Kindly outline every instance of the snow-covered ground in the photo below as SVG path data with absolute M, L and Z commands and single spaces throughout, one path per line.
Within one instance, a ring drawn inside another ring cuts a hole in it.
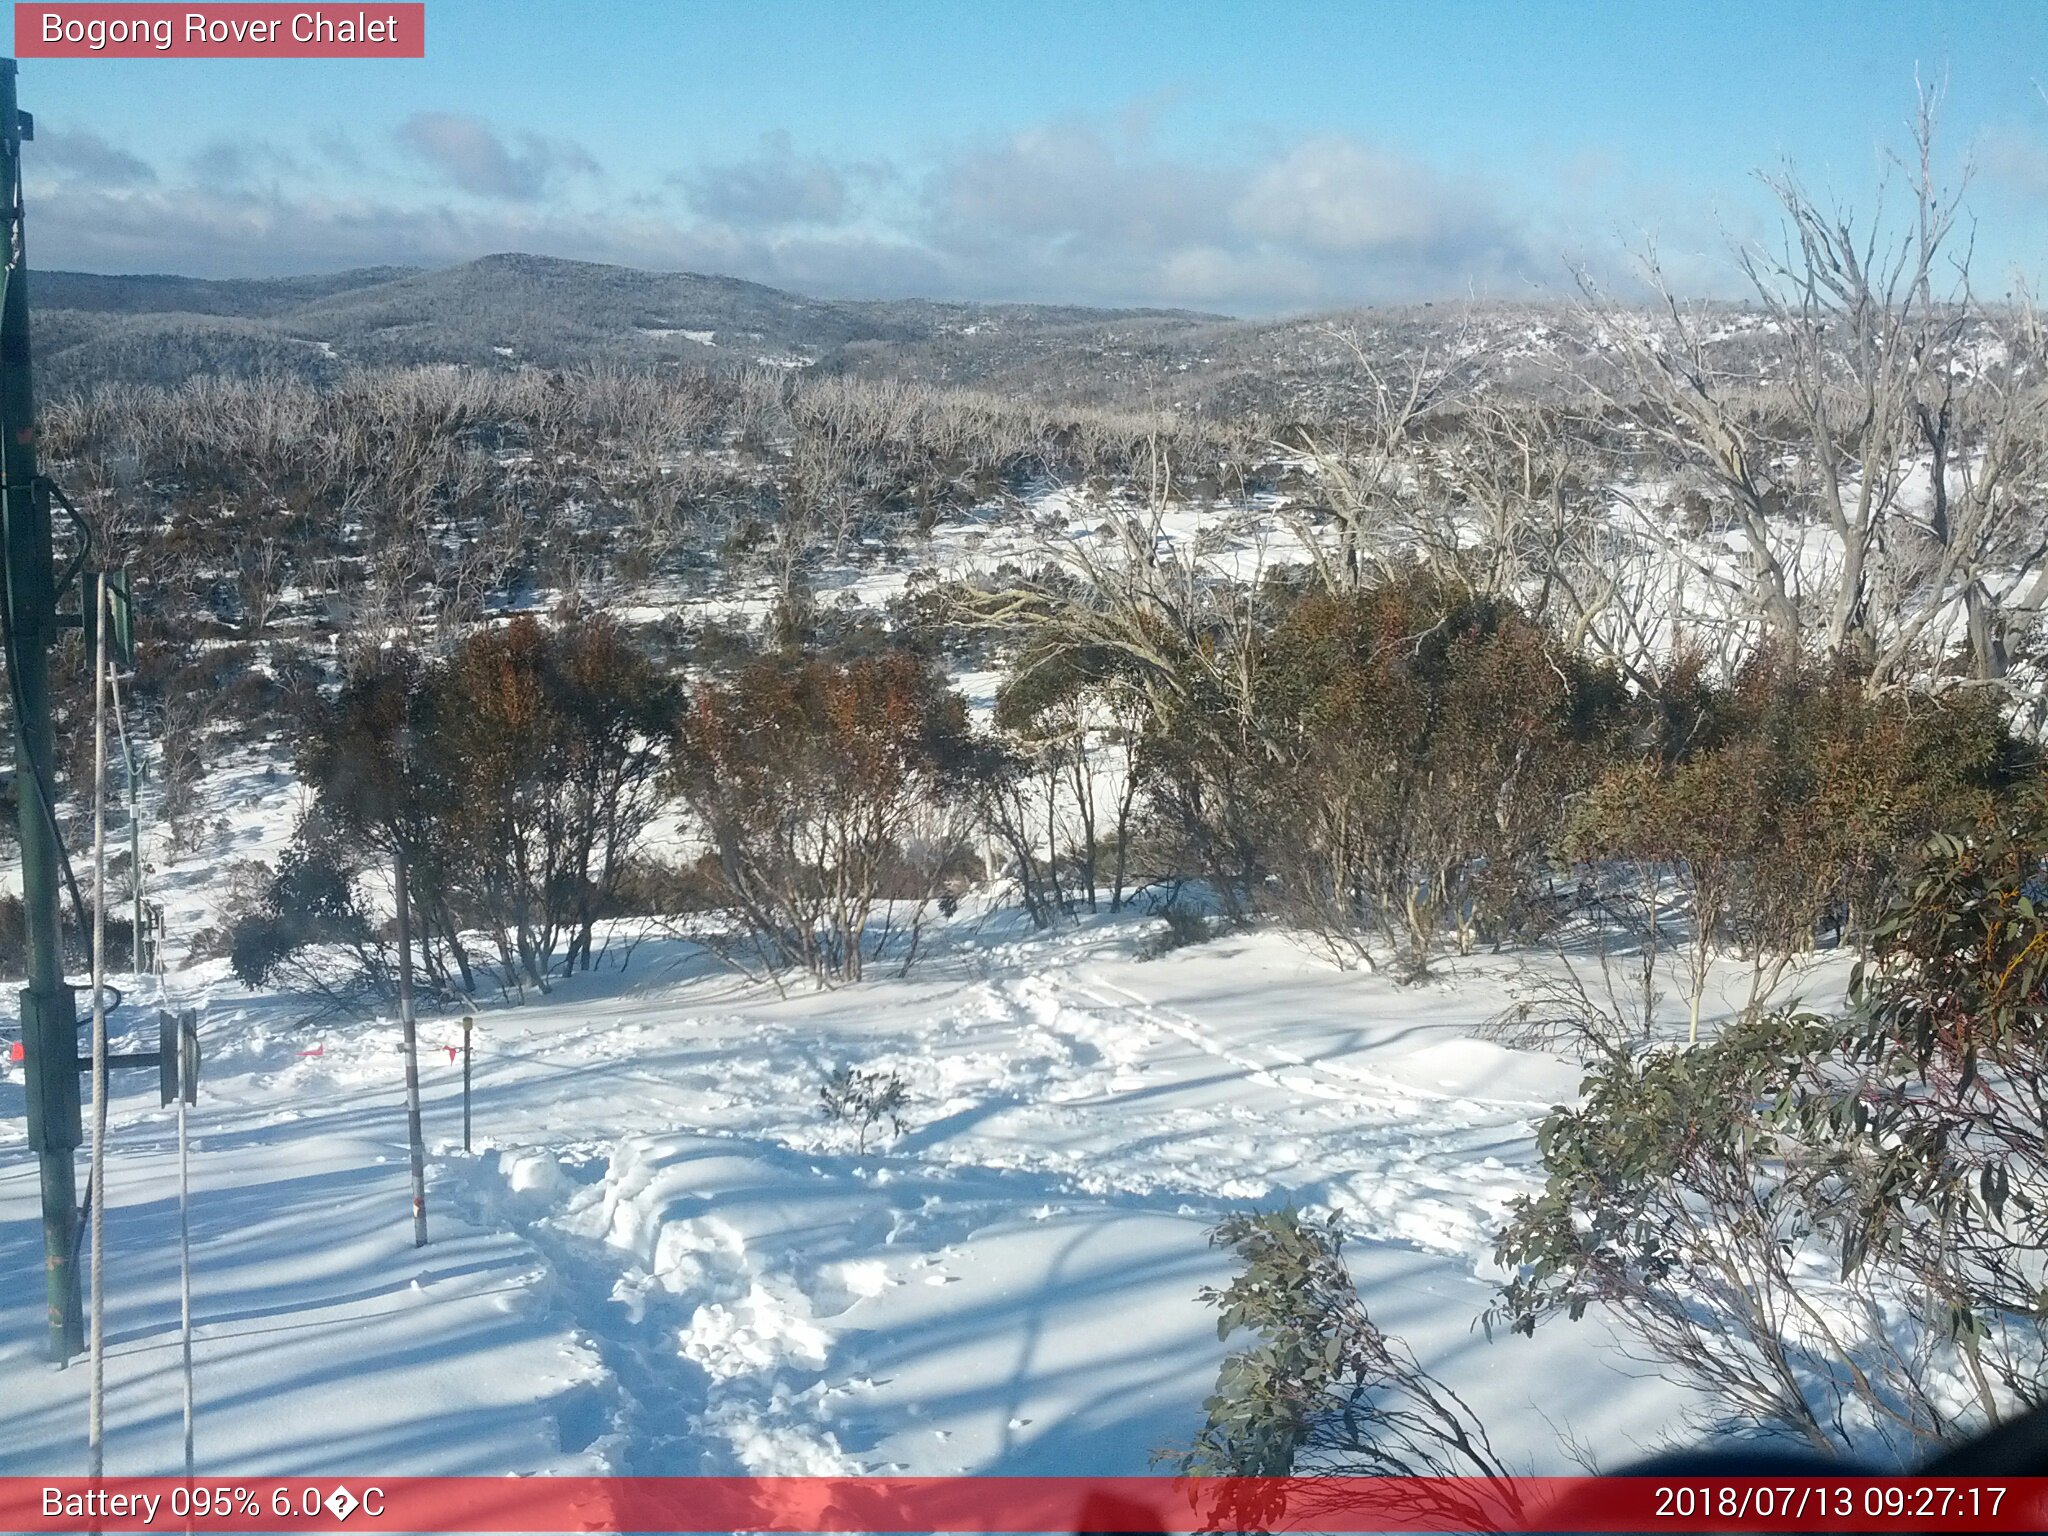
M 1489 1341 L 1476 1325 L 1493 1291 L 1492 1237 L 1512 1197 L 1536 1188 L 1535 1121 L 1578 1089 L 1570 1061 L 1486 1042 L 1479 1030 L 1560 961 L 1536 954 L 1449 960 L 1421 987 L 1334 968 L 1278 933 L 1235 936 L 1145 959 L 1159 922 L 1142 911 L 1037 936 L 979 905 L 957 917 L 916 972 L 824 994 L 752 984 L 675 938 L 613 943 L 604 968 L 523 1006 L 486 1007 L 476 1033 L 475 1153 L 461 1151 L 456 1021 L 432 1015 L 422 1024 L 432 1243 L 412 1248 L 398 1031 L 391 1021 L 300 1026 L 304 1000 L 246 994 L 215 959 L 173 971 L 175 1000 L 203 1006 L 206 1064 L 193 1159 L 200 1470 L 209 1474 L 616 1472 L 1140 1473 L 1196 1432 L 1224 1345 L 1198 1292 L 1230 1275 L 1207 1233 L 1229 1211 L 1288 1203 L 1343 1212 L 1356 1239 L 1348 1256 L 1371 1313 L 1472 1404 L 1508 1458 L 1535 1472 L 1573 1471 L 1583 1450 L 1613 1466 L 1683 1430 L 1685 1391 L 1623 1355 L 1597 1319 Z M 108 1223 L 109 1472 L 171 1472 L 180 1466 L 174 1122 L 134 1073 L 114 1104 Z M 44 1366 L 37 1177 L 23 1137 L 21 1068 L 0 1071 L 0 1268 L 17 1302 L 0 1311 L 0 1474 L 83 1470 L 85 1372 Z M 276 858 L 305 800 L 279 755 L 260 748 L 214 765 L 206 794 L 219 819 L 176 857 L 153 828 L 151 898 L 163 906 L 174 950 L 219 919 L 236 860 Z M 915 566 L 954 577 L 1030 556 L 1046 534 L 1099 541 L 1102 508 L 1050 490 L 1025 519 L 949 521 Z M 836 1066 L 900 1071 L 914 1096 L 904 1133 L 868 1147 L 818 1114 L 818 1088 Z M 1278 515 L 1234 521 L 1214 558 L 1246 578 L 1290 550 Z M 881 562 L 834 572 L 824 595 L 874 608 L 907 590 L 913 566 Z M 645 594 L 649 619 L 686 604 L 703 617 L 753 615 L 768 598 L 736 581 L 713 595 Z M 1178 509 L 1159 529 L 1165 543 L 1208 537 L 1214 513 Z M 1741 1006 L 1747 977 L 1736 966 L 1708 996 L 1709 1017 Z M 954 677 L 984 718 L 1000 678 L 983 670 Z M 1803 990 L 1823 1002 L 1841 981 L 1825 967 Z
M 1619 1463 L 1679 1426 L 1685 1393 L 1622 1355 L 1597 1321 L 1489 1341 L 1475 1324 L 1489 1297 L 1491 1234 L 1509 1199 L 1534 1185 L 1533 1121 L 1576 1091 L 1574 1066 L 1476 1039 L 1530 958 L 1457 960 L 1421 987 L 1332 968 L 1276 935 L 1230 937 L 1144 959 L 1156 919 L 1103 918 L 1048 938 L 1010 927 L 1007 914 L 964 913 L 918 972 L 828 993 L 777 991 L 738 979 L 685 941 L 651 938 L 528 1006 L 486 1009 L 476 1027 L 475 1153 L 461 1152 L 456 1020 L 434 1015 L 421 1024 L 432 1243 L 411 1247 L 399 1034 L 392 1022 L 299 1026 L 293 1000 L 248 996 L 212 962 L 173 978 L 185 1000 L 206 997 L 206 1067 L 193 1161 L 200 1469 L 208 1473 L 700 1472 L 1145 1473 L 1154 1451 L 1192 1436 L 1223 1348 L 1197 1291 L 1228 1276 L 1206 1232 L 1228 1210 L 1291 1203 L 1344 1210 L 1357 1239 L 1348 1255 L 1371 1312 L 1472 1403 L 1508 1454 L 1537 1471 L 1572 1471 L 1568 1441 Z M 138 1080 L 115 1099 L 108 1214 L 109 1472 L 173 1472 L 180 1459 L 173 1121 Z M 0 1083 L 0 1272 L 15 1278 L 17 1303 L 0 1312 L 0 1473 L 74 1473 L 83 1466 L 85 1372 L 44 1366 L 37 1189 L 16 1065 Z M 905 1132 L 856 1151 L 852 1130 L 820 1118 L 817 1089 L 838 1065 L 901 1071 L 914 1097 Z

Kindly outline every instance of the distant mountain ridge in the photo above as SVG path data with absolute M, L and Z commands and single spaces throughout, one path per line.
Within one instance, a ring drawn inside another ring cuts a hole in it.
M 267 316 L 341 292 L 397 280 L 418 273 L 418 268 L 393 266 L 351 270 L 335 274 L 256 279 L 202 279 L 169 274 L 113 275 L 30 269 L 32 302 L 37 308 L 105 313 L 183 313 L 228 316 Z
M 39 374 L 46 388 L 68 388 L 98 380 L 171 383 L 195 373 L 279 370 L 320 378 L 352 363 L 564 366 L 601 357 L 631 362 L 762 362 L 791 366 L 814 364 L 849 346 L 920 346 L 959 337 L 1039 338 L 1109 325 L 1171 330 L 1211 326 L 1223 317 L 1163 309 L 1112 310 L 1064 306 L 815 299 L 724 275 L 653 271 L 521 254 L 500 254 L 445 269 L 382 267 L 319 276 L 255 279 L 199 279 L 173 275 L 122 276 L 31 270 Z
M 1329 420 L 1371 407 L 1375 383 L 1359 368 L 1360 347 L 1397 371 L 1422 358 L 1484 360 L 1489 388 L 1546 399 L 1570 393 L 1568 357 L 1597 359 L 1603 344 L 1584 316 L 1554 301 L 1465 301 L 1396 305 L 1247 320 L 1181 309 L 813 298 L 730 276 L 647 270 L 523 254 L 498 254 L 448 268 L 381 267 L 291 278 L 223 279 L 30 271 L 38 392 L 45 398 L 112 382 L 174 384 L 197 375 L 279 373 L 324 383 L 353 366 L 569 367 L 601 360 L 632 367 L 766 366 L 984 390 L 1073 406 L 1159 408 L 1274 421 Z M 1737 350 L 1770 344 L 1759 315 L 1725 304 L 1712 344 Z

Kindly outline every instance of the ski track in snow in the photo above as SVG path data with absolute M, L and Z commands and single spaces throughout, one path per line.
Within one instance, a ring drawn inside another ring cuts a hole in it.
M 1046 984 L 1104 1008 L 1124 1011 L 1138 1026 L 1177 1038 L 1280 1095 L 1302 1100 L 1301 1116 L 1324 1119 L 1330 1128 L 1312 1136 L 1314 1145 L 1340 1147 L 1337 1157 L 1315 1158 L 1303 1138 L 1230 1145 L 1243 1172 L 1222 1181 L 1212 1192 L 1230 1199 L 1269 1200 L 1273 1181 L 1250 1170 L 1261 1165 L 1279 1175 L 1346 1162 L 1360 1170 L 1293 1187 L 1297 1203 L 1339 1209 L 1359 1235 L 1400 1239 L 1426 1249 L 1465 1255 L 1484 1245 L 1512 1195 L 1533 1190 L 1534 1180 L 1512 1175 L 1497 1155 L 1505 1142 L 1534 1135 L 1527 1103 L 1488 1116 L 1488 1103 L 1412 1088 L 1340 1063 L 1315 1061 L 1269 1041 L 1263 1049 L 1272 1062 L 1218 1039 L 1185 1011 L 1151 1002 L 1127 988 L 1091 976 Z

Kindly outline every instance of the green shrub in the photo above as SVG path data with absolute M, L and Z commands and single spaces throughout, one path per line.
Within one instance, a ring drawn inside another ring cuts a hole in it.
M 1235 1253 L 1242 1268 L 1224 1289 L 1204 1289 L 1201 1298 L 1219 1310 L 1218 1338 L 1249 1332 L 1256 1342 L 1224 1360 L 1202 1430 L 1187 1449 L 1169 1454 L 1182 1473 L 1205 1477 L 1274 1478 L 1353 1475 L 1471 1480 L 1437 1515 L 1459 1517 L 1458 1529 L 1513 1528 L 1470 1522 L 1484 1510 L 1496 1516 L 1518 1512 L 1505 1466 L 1473 1412 L 1458 1394 L 1422 1367 L 1407 1346 L 1374 1323 L 1342 1257 L 1343 1231 L 1334 1215 L 1319 1222 L 1288 1209 L 1234 1214 L 1214 1229 L 1210 1241 Z M 1240 1524 L 1268 1525 L 1287 1512 L 1314 1526 L 1312 1509 L 1278 1507 L 1254 1488 L 1238 1506 L 1215 1512 Z
M 820 1090 L 820 1112 L 828 1119 L 857 1128 L 857 1152 L 864 1155 L 868 1137 L 877 1125 L 886 1122 L 894 1135 L 901 1135 L 906 1126 L 902 1113 L 909 1103 L 908 1087 L 899 1073 L 840 1066 L 832 1072 Z
M 1516 1204 L 1496 1257 L 1512 1270 L 1491 1320 L 1526 1333 L 1554 1315 L 1576 1319 L 1595 1306 L 1615 1315 L 1652 1356 L 1700 1386 L 1727 1421 L 1799 1437 L 1823 1452 L 1848 1449 L 1905 1462 L 1954 1437 L 2006 1417 L 2048 1393 L 2048 1107 L 2040 1069 L 2048 1041 L 2048 839 L 2031 798 L 1984 834 L 1931 839 L 1872 930 L 1872 956 L 1857 968 L 1845 1016 L 1753 1011 L 1705 1046 L 1603 1057 L 1587 1079 L 1583 1105 L 1554 1113 L 1538 1130 L 1547 1186 Z

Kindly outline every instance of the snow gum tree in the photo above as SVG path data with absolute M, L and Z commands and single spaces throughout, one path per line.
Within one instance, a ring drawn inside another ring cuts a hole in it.
M 1104 874 L 1110 878 L 1109 910 L 1121 909 L 1130 866 L 1131 832 L 1139 781 L 1128 759 L 1133 737 L 1142 720 L 1115 653 L 1096 647 L 1055 647 L 1024 659 L 998 692 L 994 717 L 1000 749 L 998 771 L 989 774 L 982 803 L 985 822 L 1009 857 L 1018 894 L 1035 926 L 1046 927 L 1077 903 L 1096 911 Z M 1110 853 L 1110 869 L 1102 869 L 1103 852 Z M 1105 794 L 1097 780 L 1110 780 Z
M 1939 828 L 1983 824 L 2020 773 L 2022 754 L 2003 723 L 1997 701 L 1983 692 L 1869 695 L 1858 675 L 1847 669 L 1781 662 L 1766 651 L 1745 667 L 1731 688 L 1707 694 L 1680 742 L 1610 767 L 1576 808 L 1563 847 L 1574 856 L 1630 871 L 1644 887 L 1642 903 L 1655 913 L 1667 882 L 1686 922 L 1682 947 L 1691 1037 L 1696 1039 L 1710 967 L 1725 950 L 1745 955 L 1752 967 L 1752 1004 L 1769 997 L 1793 961 L 1829 930 L 1843 940 L 1860 940 L 1924 840 Z
M 590 966 L 594 923 L 613 897 L 627 857 L 659 805 L 659 779 L 680 701 L 679 690 L 606 618 L 591 616 L 548 630 L 524 616 L 503 627 L 479 631 L 459 647 L 442 677 L 445 724 L 435 749 L 461 787 L 449 828 L 465 852 L 463 887 L 492 922 L 505 963 L 544 991 L 558 948 L 569 966 Z
M 823 982 L 853 981 L 892 938 L 892 923 L 873 924 L 877 906 L 889 898 L 907 899 L 913 909 L 911 945 L 917 916 L 967 856 L 973 788 L 985 758 L 968 733 L 965 704 L 921 657 L 895 652 L 850 661 L 762 659 L 747 666 L 729 683 L 700 685 L 682 720 L 666 782 L 694 814 L 714 859 L 719 896 L 770 965 L 803 967 Z
M 2025 694 L 2012 675 L 2048 610 L 2048 537 L 2040 513 L 2044 447 L 2048 447 L 2048 346 L 2030 301 L 1989 305 L 1973 289 L 1960 179 L 1944 180 L 1934 151 L 1938 92 L 1922 92 L 1910 148 L 1868 215 L 1818 201 L 1790 172 L 1762 177 L 1782 213 L 1779 237 L 1734 251 L 1767 342 L 1746 365 L 1730 365 L 1722 314 L 1678 300 L 1651 255 L 1643 273 L 1658 300 L 1649 317 L 1587 287 L 1585 322 L 1600 344 L 1581 381 L 1613 417 L 1632 419 L 1649 441 L 1708 488 L 1709 501 L 1731 522 L 1734 568 L 1704 558 L 1648 507 L 1635 507 L 1640 527 L 1708 589 L 1724 593 L 1747 641 L 1848 663 L 1873 693 L 1935 677 Z
M 458 920 L 457 863 L 451 823 L 459 802 L 458 790 L 431 744 L 439 739 L 440 701 L 430 663 L 413 652 L 398 649 L 361 654 L 335 698 L 315 704 L 298 743 L 298 770 L 316 796 L 312 812 L 297 840 L 308 848 L 326 847 L 352 876 L 401 854 L 408 860 L 412 898 L 420 919 L 423 960 L 432 982 L 446 988 L 451 979 L 442 961 L 443 948 L 464 992 L 475 988 L 474 974 Z
M 441 980 L 439 951 L 444 947 L 466 992 L 476 984 L 464 931 L 481 927 L 499 954 L 505 984 L 547 987 L 556 964 L 590 966 L 594 925 L 611 905 L 631 854 L 661 801 L 660 779 L 681 698 L 677 689 L 607 618 L 573 617 L 550 629 L 524 615 L 501 627 L 475 631 L 443 662 L 398 650 L 374 652 L 308 724 L 300 750 L 302 774 L 316 792 L 315 814 L 345 848 L 406 853 L 429 975 Z
M 1510 603 L 1479 599 L 1418 576 L 1348 594 L 1310 592 L 1286 611 L 1264 646 L 1255 679 L 1255 718 L 1273 766 L 1257 778 L 1255 836 L 1266 873 L 1265 900 L 1318 935 L 1333 952 L 1363 961 L 1375 935 L 1393 942 L 1410 974 L 1422 972 L 1441 933 L 1454 930 L 1461 952 L 1471 952 L 1481 928 L 1510 912 L 1558 831 L 1565 797 L 1590 777 L 1624 703 L 1618 679 L 1570 655 Z

